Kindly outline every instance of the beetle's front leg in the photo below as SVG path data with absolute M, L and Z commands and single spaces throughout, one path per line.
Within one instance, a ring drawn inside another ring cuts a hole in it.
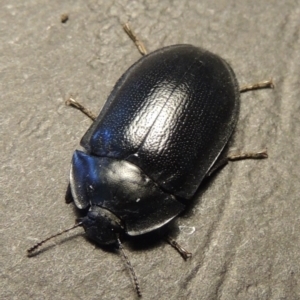
M 268 158 L 267 148 L 263 150 L 258 152 L 242 152 L 230 153 L 225 157 L 220 157 L 215 163 L 206 175 L 206 177 L 209 177 L 210 176 L 218 170 L 223 167 L 230 161 L 234 161 L 248 159 L 263 159 Z
M 182 257 L 186 260 L 192 256 L 192 253 L 189 252 L 180 245 L 179 245 L 177 241 L 176 241 L 172 238 L 168 236 L 166 239 L 166 240 L 171 246 L 177 250 Z

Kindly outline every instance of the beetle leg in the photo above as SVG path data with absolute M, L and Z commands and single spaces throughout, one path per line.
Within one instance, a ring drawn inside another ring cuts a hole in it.
M 240 93 L 241 93 L 253 90 L 268 88 L 274 88 L 274 84 L 272 80 L 272 79 L 269 80 L 260 82 L 253 84 L 246 85 L 241 87 L 240 89 Z
M 206 175 L 206 177 L 209 177 L 210 176 L 218 170 L 223 167 L 230 161 L 234 161 L 246 159 L 263 159 L 268 158 L 267 149 L 264 149 L 264 150 L 257 152 L 242 152 L 230 154 L 227 155 L 227 157 L 223 157 L 217 160 L 215 163 Z
M 268 158 L 267 149 L 264 149 L 264 150 L 257 152 L 244 152 L 233 154 L 228 155 L 227 158 L 229 161 L 233 161 L 245 159 L 261 159 Z
M 167 237 L 166 240 L 171 246 L 177 250 L 182 257 L 186 260 L 192 256 L 192 253 L 189 252 L 180 245 L 173 239 L 171 237 Z
M 68 98 L 70 99 L 66 100 L 66 105 L 71 106 L 79 110 L 85 114 L 87 116 L 94 121 L 95 121 L 96 117 L 91 111 L 87 109 L 81 104 L 79 102 L 72 98 Z
M 122 25 L 124 30 L 130 38 L 134 43 L 138 50 L 142 55 L 146 55 L 147 53 L 147 51 L 142 41 L 140 41 L 136 35 L 132 30 L 129 24 L 130 23 L 125 23 Z

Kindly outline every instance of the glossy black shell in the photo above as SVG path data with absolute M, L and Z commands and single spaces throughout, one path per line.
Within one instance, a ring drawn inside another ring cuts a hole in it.
M 235 76 L 229 64 L 218 56 L 206 50 L 189 45 L 175 45 L 160 49 L 145 56 L 129 68 L 119 80 L 115 86 L 100 114 L 82 139 L 81 144 L 88 154 L 100 157 L 107 157 L 130 162 L 139 168 L 148 176 L 164 191 L 175 196 L 186 199 L 191 198 L 227 143 L 237 122 L 240 102 L 239 87 Z

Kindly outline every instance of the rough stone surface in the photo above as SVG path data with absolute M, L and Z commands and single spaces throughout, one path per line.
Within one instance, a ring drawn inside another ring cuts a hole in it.
M 168 245 L 162 242 L 152 246 L 138 247 L 126 243 L 127 252 L 139 278 L 144 299 L 300 299 L 300 210 L 299 189 L 300 109 L 300 6 L 299 1 L 195 1 L 170 0 L 140 1 L 43 0 L 15 1 L 2 0 L 0 4 L 0 118 L 1 128 L 0 159 L 1 175 L 0 299 L 132 299 L 136 297 L 130 277 L 124 263 L 117 254 L 96 247 L 85 239 L 80 229 L 56 240 L 57 246 L 52 242 L 44 247 L 40 254 L 30 259 L 26 257 L 26 249 L 41 239 L 73 224 L 75 217 L 73 209 L 64 203 L 64 198 L 72 153 L 78 146 L 81 137 L 90 125 L 90 120 L 80 113 L 65 106 L 64 102 L 71 94 L 96 113 L 100 110 L 117 79 L 140 55 L 122 29 L 120 23 L 129 20 L 136 32 L 145 43 L 149 51 L 177 43 L 189 43 L 203 47 L 222 56 L 231 64 L 241 85 L 273 77 L 277 89 L 251 92 L 242 95 L 241 114 L 233 145 L 236 149 L 257 150 L 268 147 L 269 160 L 250 160 L 232 163 L 217 174 L 204 190 L 200 190 L 187 213 L 178 219 L 179 231 L 176 239 L 193 253 L 193 257 L 186 262 Z M 60 22 L 63 13 L 70 15 L 66 23 Z

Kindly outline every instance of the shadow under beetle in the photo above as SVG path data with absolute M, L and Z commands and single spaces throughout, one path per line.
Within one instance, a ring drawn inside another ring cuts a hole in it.
M 126 260 L 134 280 L 137 294 L 141 296 L 138 280 L 119 239 L 121 232 L 131 236 L 142 235 L 160 228 L 168 223 L 184 210 L 189 199 L 193 197 L 204 179 L 230 160 L 249 158 L 267 158 L 266 151 L 234 155 L 221 159 L 220 155 L 230 139 L 238 119 L 240 103 L 240 92 L 261 88 L 273 87 L 272 81 L 268 81 L 245 87 L 240 89 L 234 73 L 228 63 L 218 56 L 206 50 L 190 45 L 174 45 L 160 49 L 147 55 L 145 48 L 126 23 L 124 29 L 144 56 L 127 70 L 118 81 L 98 117 L 95 117 L 79 103 L 70 98 L 68 104 L 76 107 L 95 121 L 80 141 L 84 151 L 76 150 L 72 159 L 70 175 L 70 187 L 73 200 L 78 210 L 87 210 L 87 214 L 72 227 L 46 239 L 28 250 L 29 255 L 46 241 L 79 226 L 83 227 L 88 237 L 100 245 L 113 245 L 121 251 Z M 186 258 L 190 256 L 189 252 L 182 248 L 172 239 L 167 240 L 173 246 Z

